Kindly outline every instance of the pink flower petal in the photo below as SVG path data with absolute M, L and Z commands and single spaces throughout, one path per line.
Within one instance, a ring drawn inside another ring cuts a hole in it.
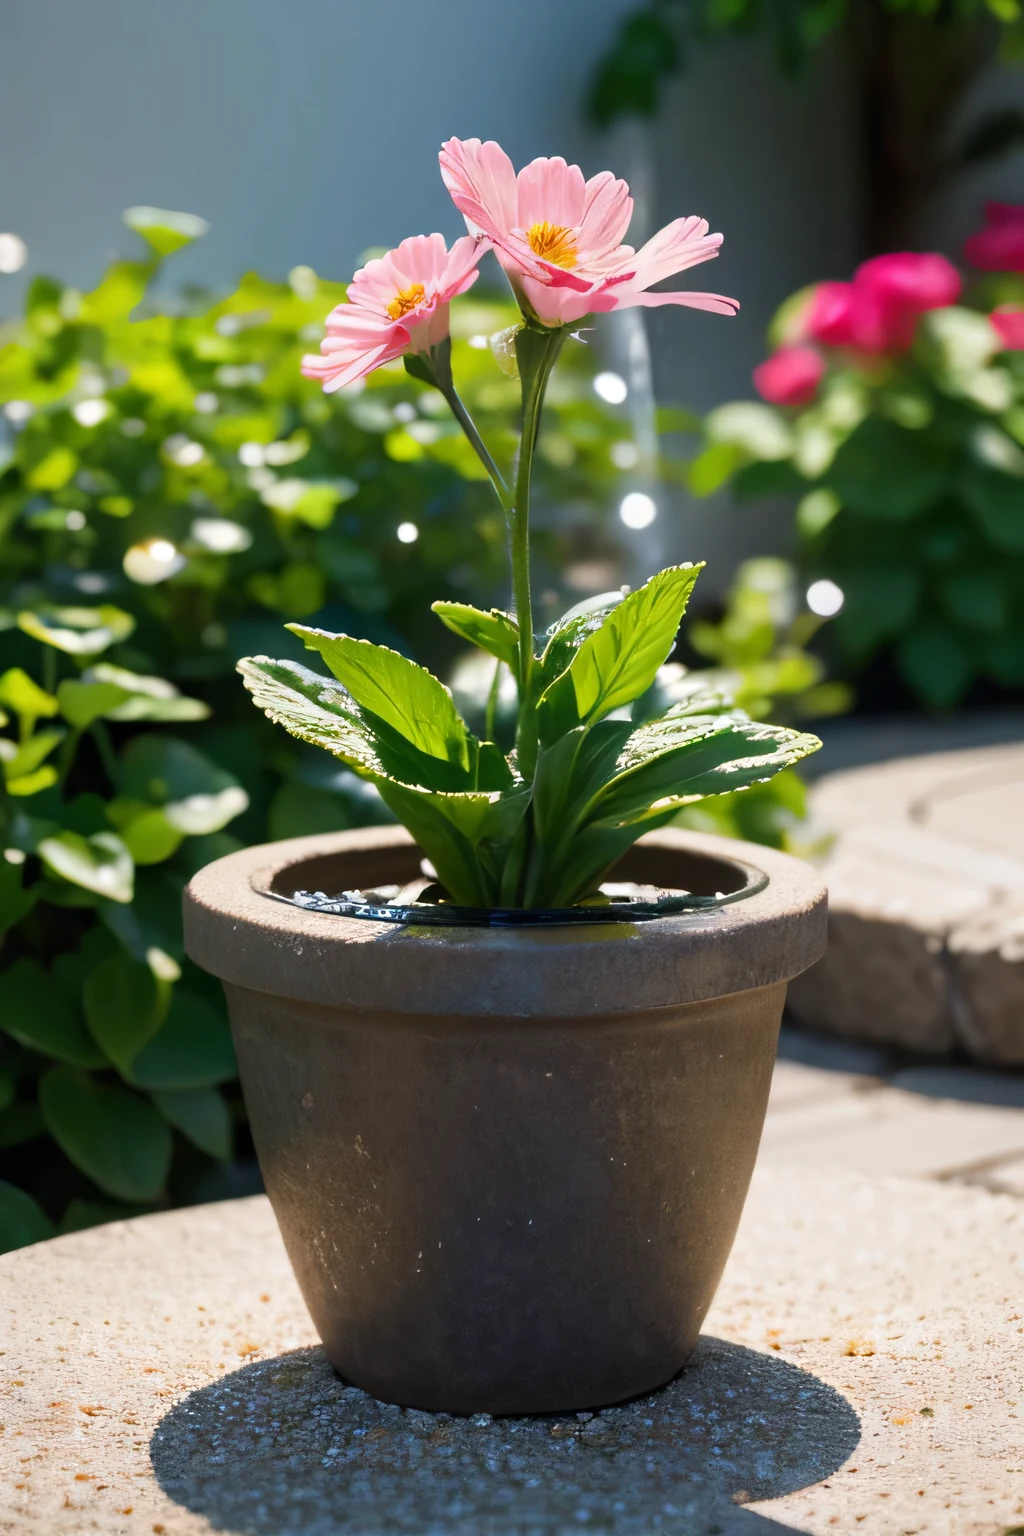
M 665 305 L 676 305 L 698 309 L 731 317 L 737 313 L 740 307 L 739 301 L 717 294 L 686 291 L 654 292 L 633 292 L 627 289 L 621 296 L 615 296 L 614 308 L 639 307 L 659 307 Z
M 633 202 L 626 183 L 615 178 L 611 171 L 605 171 L 590 179 L 586 184 L 584 209 L 579 224 L 579 242 L 581 250 L 587 252 L 588 266 L 593 256 L 606 251 L 613 251 L 621 245 L 632 218 Z
M 581 223 L 585 204 L 585 184 L 582 172 L 577 165 L 569 165 L 561 157 L 535 159 L 520 171 L 517 180 L 517 226 L 526 230 L 534 223 L 546 223 L 573 229 Z
M 645 289 L 657 282 L 717 256 L 724 237 L 720 234 L 709 234 L 707 221 L 696 216 L 674 220 L 652 237 L 630 260 L 635 270 L 637 285 Z
M 507 155 L 494 140 L 483 143 L 478 139 L 463 141 L 453 138 L 443 143 L 439 156 L 442 179 L 456 206 L 475 230 L 479 230 L 492 239 L 517 225 L 517 191 L 515 171 Z

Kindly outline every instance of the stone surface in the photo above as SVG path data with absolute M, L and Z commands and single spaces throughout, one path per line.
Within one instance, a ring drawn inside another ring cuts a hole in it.
M 1024 745 L 1018 743 L 904 759 L 826 775 L 814 785 L 811 802 L 814 819 L 835 839 L 821 869 L 829 888 L 829 948 L 823 960 L 791 985 L 789 1005 L 795 1019 L 806 1028 L 888 1042 L 917 1051 L 948 1052 L 958 1046 L 983 1062 L 1024 1065 Z
M 694 1361 L 669 1388 L 601 1414 L 465 1421 L 385 1407 L 334 1377 L 319 1351 L 264 1198 L 116 1223 L 0 1259 L 0 1420 L 0 1531 L 18 1536 L 77 1536 L 81 1533 L 267 1536 L 392 1536 L 546 1536 L 581 1530 L 629 1535 L 754 1536 L 776 1532 L 1000 1536 L 1024 1520 L 1024 1203 L 984 1191 L 809 1171 L 763 1169 L 756 1177 L 737 1245 Z

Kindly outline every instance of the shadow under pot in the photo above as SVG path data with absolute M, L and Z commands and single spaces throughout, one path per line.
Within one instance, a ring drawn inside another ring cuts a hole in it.
M 219 859 L 194 877 L 185 894 L 185 942 L 190 958 L 223 980 L 254 1140 L 268 1191 L 293 1268 L 328 1357 L 343 1377 L 383 1400 L 435 1411 L 500 1414 L 593 1409 L 653 1389 L 679 1372 L 695 1345 L 734 1239 L 760 1141 L 787 981 L 818 960 L 826 943 L 826 894 L 815 871 L 791 857 L 761 847 L 669 829 L 650 834 L 626 854 L 613 878 L 709 895 L 741 890 L 753 864 L 769 878 L 760 890 L 732 904 L 643 922 L 521 928 L 399 925 L 319 913 L 280 899 L 300 890 L 335 891 L 405 885 L 419 874 L 420 851 L 401 827 L 374 828 L 263 845 Z

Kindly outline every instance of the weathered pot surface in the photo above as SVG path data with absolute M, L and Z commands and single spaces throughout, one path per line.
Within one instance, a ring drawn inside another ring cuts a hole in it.
M 648 835 L 617 867 L 620 878 L 709 893 L 741 887 L 740 859 L 769 875 L 767 888 L 730 906 L 643 923 L 522 929 L 397 926 L 311 912 L 274 898 L 298 889 L 337 890 L 406 882 L 418 873 L 420 853 L 402 828 L 376 828 L 261 846 L 220 859 L 194 877 L 184 897 L 187 954 L 224 982 L 252 1130 L 271 1201 L 310 1312 L 337 1371 L 379 1398 L 435 1411 L 509 1413 L 595 1408 L 655 1387 L 674 1376 L 691 1353 L 734 1239 L 761 1135 L 786 984 L 820 957 L 825 943 L 825 890 L 813 869 L 773 850 L 670 829 Z

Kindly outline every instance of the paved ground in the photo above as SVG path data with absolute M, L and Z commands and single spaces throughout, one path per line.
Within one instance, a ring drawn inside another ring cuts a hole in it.
M 923 1065 L 901 1054 L 872 1046 L 836 1041 L 784 1028 L 760 1158 L 761 1166 L 840 1167 L 860 1174 L 937 1179 L 1024 1197 L 1024 1072 L 987 1071 L 966 1065 Z
M 155 1216 L 58 1239 L 0 1259 L 0 1532 L 13 1536 L 464 1536 L 559 1536 L 582 1530 L 616 1536 L 833 1536 L 1007 1536 L 1024 1524 L 1024 1201 L 920 1180 L 881 1180 L 806 1167 L 758 1171 L 733 1257 L 691 1366 L 661 1392 L 599 1414 L 492 1420 L 409 1413 L 377 1403 L 335 1377 L 320 1354 L 263 1197 Z

